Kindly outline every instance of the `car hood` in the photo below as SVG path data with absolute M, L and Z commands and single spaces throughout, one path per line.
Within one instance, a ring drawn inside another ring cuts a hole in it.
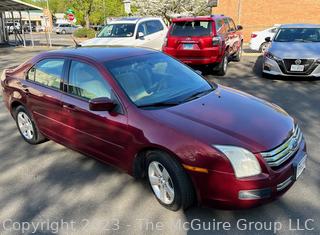
M 320 58 L 320 43 L 298 42 L 272 42 L 272 43 L 268 51 L 272 53 L 274 55 L 280 58 L 293 59 L 312 59 L 312 58 L 316 59 Z
M 192 101 L 168 108 L 160 109 L 151 111 L 153 118 L 167 126 L 207 144 L 212 145 L 231 145 L 245 148 L 255 153 L 270 150 L 278 146 L 288 139 L 292 132 L 294 127 L 294 120 L 284 110 L 277 106 L 242 92 L 229 88 L 219 86 L 214 92 Z
M 123 46 L 132 45 L 133 41 L 133 38 L 131 37 L 127 38 L 93 38 L 88 40 L 81 43 L 82 46 L 92 46 L 107 45 L 118 46 L 116 45 Z

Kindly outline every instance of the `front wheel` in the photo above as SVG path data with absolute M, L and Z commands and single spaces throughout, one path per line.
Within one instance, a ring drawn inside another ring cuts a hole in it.
M 39 131 L 36 125 L 29 114 L 25 107 L 21 106 L 19 106 L 15 111 L 15 118 L 18 129 L 20 133 L 24 140 L 30 144 L 37 144 L 41 143 L 45 141 L 45 139 Z
M 193 187 L 190 180 L 188 176 L 182 167 L 177 161 L 167 154 L 159 151 L 150 151 L 147 155 L 147 170 L 148 180 L 154 194 L 159 203 L 168 209 L 176 211 L 182 208 L 185 209 L 191 206 L 194 202 L 194 192 Z
M 265 53 L 265 51 L 266 51 L 268 47 L 268 43 L 266 42 L 262 43 L 262 45 L 260 47 L 260 51 L 261 53 Z

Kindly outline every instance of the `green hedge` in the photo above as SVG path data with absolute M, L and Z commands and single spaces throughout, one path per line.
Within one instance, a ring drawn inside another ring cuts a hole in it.
M 78 29 L 72 34 L 76 37 L 83 38 L 94 38 L 96 34 L 96 33 L 93 29 L 81 28 L 79 29 Z

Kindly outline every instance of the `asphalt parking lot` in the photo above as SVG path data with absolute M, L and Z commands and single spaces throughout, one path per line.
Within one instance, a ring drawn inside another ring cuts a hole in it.
M 1 97 L 0 114 L 0 234 L 21 234 L 21 225 L 43 225 L 42 229 L 37 228 L 37 233 L 80 234 L 219 234 L 236 234 L 320 234 L 320 188 L 320 158 L 319 154 L 320 132 L 320 80 L 310 80 L 296 79 L 286 80 L 261 78 L 261 57 L 257 54 L 246 54 L 241 63 L 231 63 L 226 77 L 219 77 L 207 72 L 206 79 L 241 90 L 279 105 L 296 118 L 305 135 L 309 156 L 306 170 L 290 190 L 278 200 L 269 204 L 249 210 L 229 211 L 198 207 L 192 208 L 186 211 L 172 212 L 165 209 L 157 202 L 147 184 L 142 181 L 137 181 L 131 177 L 107 165 L 103 165 L 95 160 L 68 149 L 51 141 L 35 146 L 28 145 L 19 135 L 15 123 L 5 108 Z M 16 65 L 45 49 L 40 47 L 31 49 L 0 49 L 0 73 L 4 67 Z M 223 222 L 231 223 L 230 230 L 222 227 Z M 27 233 L 31 233 L 33 229 L 31 226 Z M 191 222 L 193 227 L 188 229 Z

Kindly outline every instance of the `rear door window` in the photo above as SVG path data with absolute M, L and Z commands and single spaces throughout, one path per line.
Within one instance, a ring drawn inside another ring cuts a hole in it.
M 63 75 L 64 59 L 46 59 L 37 63 L 34 67 L 29 70 L 28 75 L 28 80 L 30 80 L 40 84 L 51 88 L 60 89 L 61 84 Z
M 231 32 L 236 31 L 236 27 L 234 22 L 231 18 L 227 19 L 229 20 L 229 31 Z
M 224 18 L 223 21 L 223 27 L 225 28 L 226 32 L 229 32 L 230 30 L 229 22 L 227 18 Z
M 187 36 L 185 37 L 192 36 L 207 36 L 211 35 L 212 31 L 212 25 L 211 21 L 186 21 L 184 22 L 177 22 L 173 24 L 170 34 L 173 36 Z

